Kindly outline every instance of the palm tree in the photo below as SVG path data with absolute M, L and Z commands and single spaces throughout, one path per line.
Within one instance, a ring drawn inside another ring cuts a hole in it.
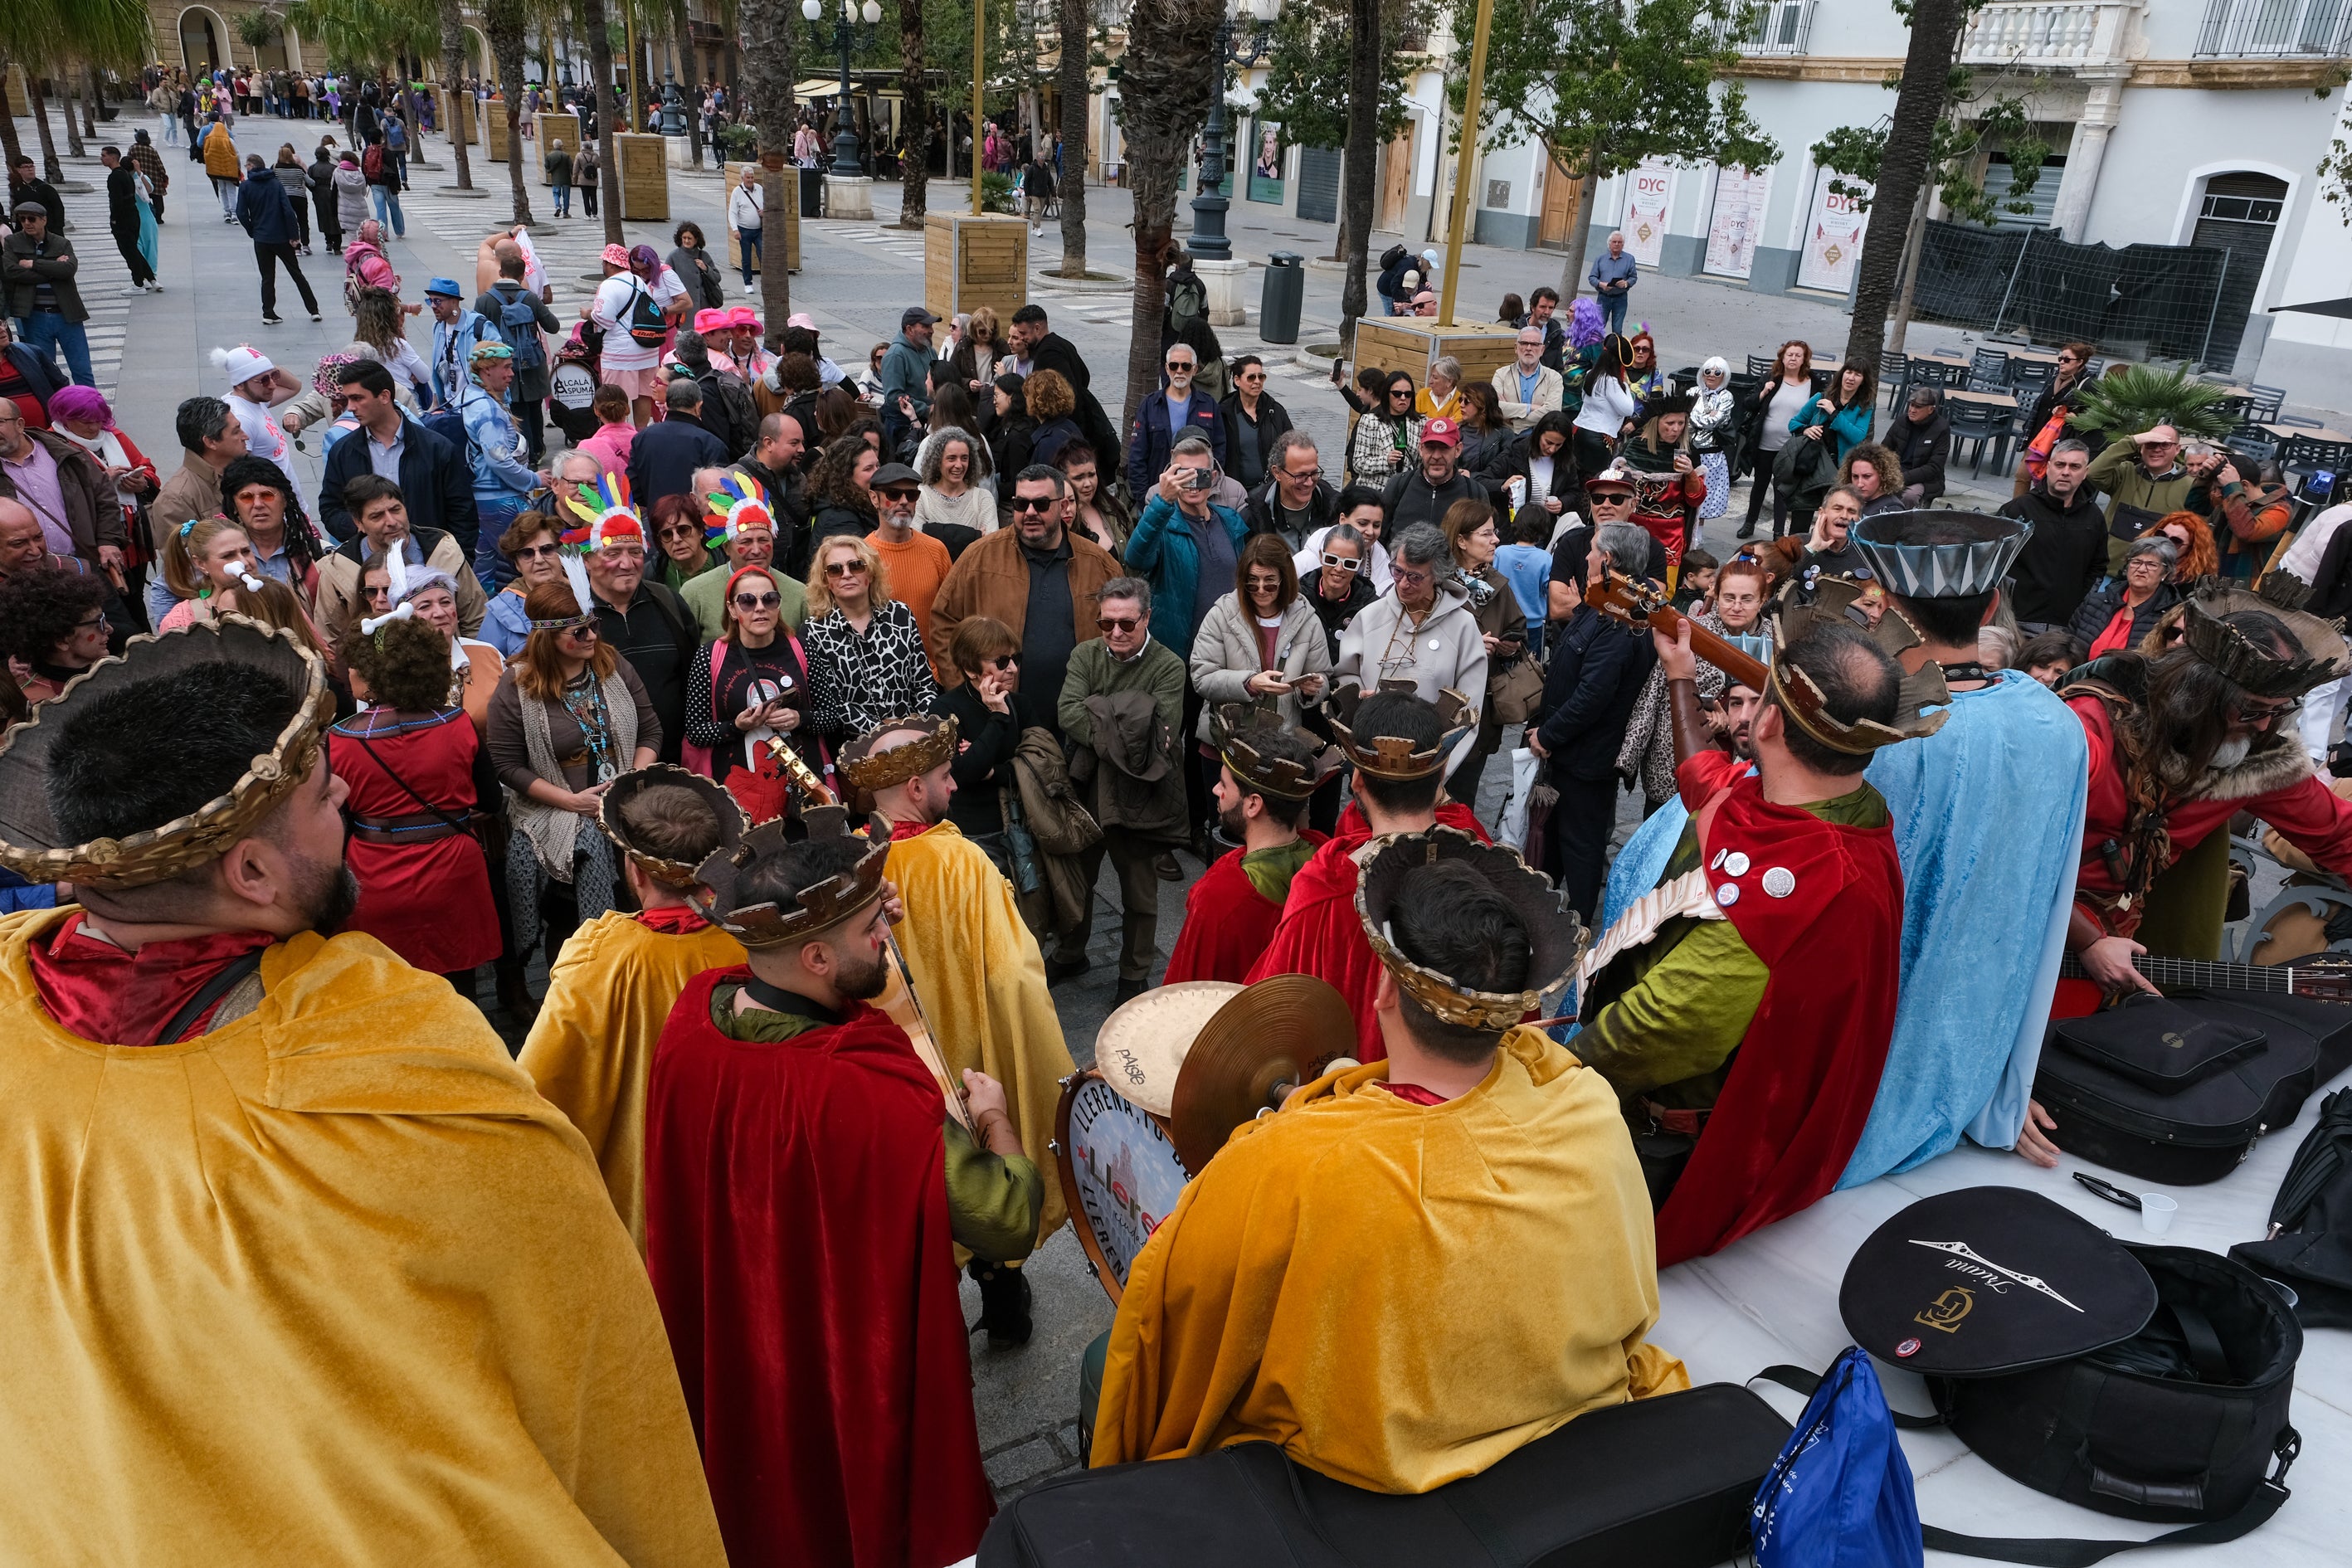
M 685 100 L 687 129 L 692 163 L 698 169 L 703 145 L 700 119 L 695 94 L 696 77 L 691 27 L 686 0 L 669 0 L 669 12 L 674 50 L 679 61 L 677 86 Z
M 927 208 L 928 148 L 930 128 L 930 108 L 928 100 L 925 43 L 922 0 L 900 0 L 900 34 L 903 109 L 900 121 L 909 146 L 902 159 L 902 213 L 899 227 L 920 230 L 924 226 Z
M 1214 41 L 1223 13 L 1222 0 L 1135 0 L 1129 20 L 1129 47 L 1123 58 L 1120 101 L 1133 193 L 1135 261 L 1125 418 L 1130 426 L 1141 404 L 1159 385 L 1166 268 L 1172 248 L 1177 176 L 1189 160 L 1192 140 L 1204 125 L 1219 73 Z
M 5 153 L 7 167 L 13 169 L 22 152 L 21 142 L 16 131 L 12 114 L 0 114 L 0 153 Z M 12 64 L 12 58 L 8 49 L 4 46 L 0 46 L 0 81 L 4 81 Z
M 524 93 L 525 30 L 530 18 L 529 0 L 481 0 L 481 15 L 505 96 L 508 124 L 508 159 L 513 206 L 512 223 L 521 224 L 533 222 L 525 174 L 525 159 L 520 115 Z
M 43 157 L 45 177 L 55 184 L 65 179 L 47 116 L 47 99 L 40 81 L 45 71 L 55 71 L 70 84 L 77 64 L 125 64 L 144 58 L 152 51 L 152 28 L 143 0 L 11 0 L 0 8 L 0 58 L 11 58 L 23 68 Z M 76 154 L 80 153 L 80 128 L 73 120 L 70 100 L 67 107 L 68 130 Z M 16 155 L 13 124 L 7 137 L 12 160 Z
M 1355 327 L 1368 308 L 1367 258 L 1373 205 L 1382 69 L 1381 0 L 1350 0 L 1350 47 L 1347 132 L 1343 163 L 1343 237 L 1345 273 L 1341 303 L 1343 352 L 1351 352 Z
M 596 109 L 602 214 L 606 244 L 623 243 L 620 184 L 614 130 L 620 105 L 614 90 L 614 58 L 604 0 L 581 0 L 582 26 L 588 38 L 590 57 L 590 85 Z M 636 75 L 633 61 L 633 83 Z
M 464 111 L 457 100 L 466 91 L 464 64 L 465 44 L 460 0 L 438 0 L 437 9 L 444 78 L 449 98 L 446 132 L 456 169 L 456 189 L 471 191 L 469 162 L 464 131 Z
M 1058 0 L 1059 58 L 1057 71 L 1060 98 L 1063 170 L 1059 192 L 1065 254 L 1061 274 L 1065 278 L 1084 278 L 1087 267 L 1086 204 L 1084 176 L 1087 142 L 1087 116 L 1091 97 L 1088 71 L 1091 33 L 1087 0 Z
M 773 347 L 791 310 L 786 225 L 787 204 L 797 204 L 799 174 L 789 163 L 793 140 L 797 8 L 793 0 L 740 0 L 739 10 L 744 43 L 744 88 L 754 110 L 762 177 L 762 200 L 765 217 L 761 266 L 761 315 L 769 345 Z

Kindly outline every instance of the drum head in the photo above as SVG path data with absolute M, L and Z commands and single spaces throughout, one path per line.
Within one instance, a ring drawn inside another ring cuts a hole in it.
M 595 379 L 586 366 L 574 362 L 563 362 L 555 366 L 551 377 L 551 394 L 568 406 L 585 409 L 593 403 L 597 385 Z
M 1189 1178 L 1172 1143 L 1154 1119 L 1120 1096 L 1093 1070 L 1087 1070 L 1067 1080 L 1058 1110 L 1055 1149 L 1061 1184 L 1082 1246 L 1112 1302 L 1118 1304 L 1134 1262 L 1157 1227 L 1172 1211 Z

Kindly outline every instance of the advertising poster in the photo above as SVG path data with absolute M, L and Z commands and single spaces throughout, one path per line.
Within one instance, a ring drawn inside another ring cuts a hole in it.
M 1285 201 L 1284 174 L 1286 149 L 1282 143 L 1279 122 L 1254 119 L 1251 123 L 1252 134 L 1241 151 L 1249 157 L 1249 173 L 1246 186 L 1247 200 L 1279 205 Z
M 1646 160 L 1627 175 L 1628 189 L 1624 216 L 1619 226 L 1625 237 L 1625 248 L 1644 268 L 1659 265 L 1673 177 L 1671 166 L 1658 160 Z
M 1853 187 L 1860 183 L 1842 178 L 1825 169 L 1816 171 L 1814 198 L 1807 222 L 1797 282 L 1799 287 L 1843 293 L 1850 288 L 1867 224 L 1866 215 L 1857 209 L 1855 198 L 1839 194 L 1831 188 L 1834 180 Z
M 1769 198 L 1770 171 L 1753 172 L 1733 168 L 1718 169 L 1703 270 L 1711 275 L 1747 279 L 1752 273 L 1754 256 Z

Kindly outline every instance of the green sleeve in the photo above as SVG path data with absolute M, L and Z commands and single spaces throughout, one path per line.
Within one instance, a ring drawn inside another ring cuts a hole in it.
M 1025 1156 L 998 1156 L 981 1147 L 961 1123 L 949 1116 L 943 1124 L 946 1156 L 946 1175 L 951 1231 L 954 1240 L 989 1262 L 1008 1262 L 1025 1258 L 1034 1247 L 1044 1205 L 1044 1180 L 1035 1163 Z
M 1179 737 L 1179 752 L 1182 750 L 1181 718 L 1184 689 L 1187 672 L 1183 659 L 1161 644 L 1160 651 L 1169 654 L 1168 658 L 1159 662 L 1151 680 L 1155 702 L 1161 719 Z
M 1728 921 L 1699 921 L 1570 1043 L 1571 1051 L 1604 1076 L 1621 1095 L 1648 1091 L 1716 1072 L 1738 1047 L 1766 988 L 1769 973 Z
M 2115 440 L 2093 460 L 2085 475 L 2085 483 L 2094 489 L 2102 491 L 2113 491 L 2119 483 L 2127 464 L 2134 461 L 2138 447 L 2128 436 Z
M 1091 748 L 1091 717 L 1085 706 L 1086 698 L 1093 693 L 1093 669 L 1103 645 L 1097 639 L 1079 645 L 1072 653 L 1057 703 L 1057 716 L 1065 734 L 1078 746 Z

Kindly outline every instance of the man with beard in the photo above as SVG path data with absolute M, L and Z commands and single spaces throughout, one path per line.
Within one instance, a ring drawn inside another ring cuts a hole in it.
M 2230 587 L 2194 594 L 2180 609 L 2180 642 L 2158 657 L 2120 652 L 2084 667 L 2061 692 L 2088 735 L 2090 784 L 2074 907 L 2066 940 L 2090 981 L 2108 993 L 2155 988 L 2130 963 L 2147 949 L 2137 941 L 2152 883 L 2243 810 L 2262 819 L 2327 872 L 2352 874 L 2352 807 L 2322 783 L 2288 720 L 2305 693 L 2352 668 L 2343 637 L 2331 625 Z M 2173 923 L 2220 933 L 2219 900 L 2210 909 L 2170 912 Z M 2068 999 L 2071 983 L 2061 983 L 2060 1014 L 2084 1011 L 2085 998 Z M 2212 958 L 2210 951 L 2173 955 Z
M 323 731 L 334 710 L 325 663 L 285 633 L 227 617 L 129 647 L 0 748 L 1 864 L 34 881 L 70 881 L 79 904 L 0 921 L 0 1042 L 9 1059 L 0 1131 L 11 1150 L 0 1241 L 18 1265 L 0 1275 L 12 1366 L 0 1399 L 0 1456 L 14 1482 L 0 1500 L 0 1531 L 19 1555 L 160 1564 L 350 1560 L 356 1542 L 395 1541 L 413 1555 L 550 1565 L 620 1559 L 719 1564 L 725 1560 L 653 1295 L 577 1132 L 538 1094 L 474 1006 L 362 934 L 331 935 L 357 899 L 341 858 L 343 786 L 326 765 Z
M 1022 1145 L 1044 1149 L 1051 1139 L 1060 1081 L 1075 1069 L 1050 994 L 1039 943 L 1021 917 L 1013 888 L 982 849 L 948 819 L 959 729 L 952 718 L 919 715 L 890 719 L 842 750 L 842 774 L 855 789 L 872 795 L 877 819 L 890 844 L 890 877 L 911 916 L 901 944 L 908 981 L 950 1075 L 973 1068 L 1000 1083 Z M 971 1273 L 982 1290 L 982 1325 L 998 1349 L 1025 1344 L 1031 1334 L 1028 1285 L 1010 1265 L 1026 1253 L 975 1258 Z M 1043 1194 L 1041 1235 L 1050 1235 L 1066 1216 L 1058 1183 Z
M 886 989 L 885 947 L 896 898 L 883 873 L 890 846 L 840 833 L 787 843 L 782 820 L 754 828 L 737 849 L 704 861 L 697 903 L 749 950 L 746 966 L 704 973 L 686 988 L 665 1027 L 652 1074 L 646 1139 L 648 1264 L 693 1415 L 729 1557 L 737 1563 L 856 1563 L 861 1568 L 931 1568 L 971 1554 L 993 1507 L 980 1454 L 953 1244 L 992 1259 L 1023 1256 L 1033 1247 L 1045 1185 L 1014 1131 L 1001 1086 L 979 1072 L 964 1074 L 965 1103 L 951 1109 L 904 1031 L 869 1003 Z
M 1221 760 L 1214 795 L 1223 835 L 1242 846 L 1219 857 L 1188 892 L 1184 921 L 1161 984 L 1198 981 L 1242 982 L 1272 940 L 1293 879 L 1327 837 L 1304 827 L 1313 793 L 1341 763 L 1337 752 L 1255 707 L 1234 703 L 1221 708 L 1212 723 Z

